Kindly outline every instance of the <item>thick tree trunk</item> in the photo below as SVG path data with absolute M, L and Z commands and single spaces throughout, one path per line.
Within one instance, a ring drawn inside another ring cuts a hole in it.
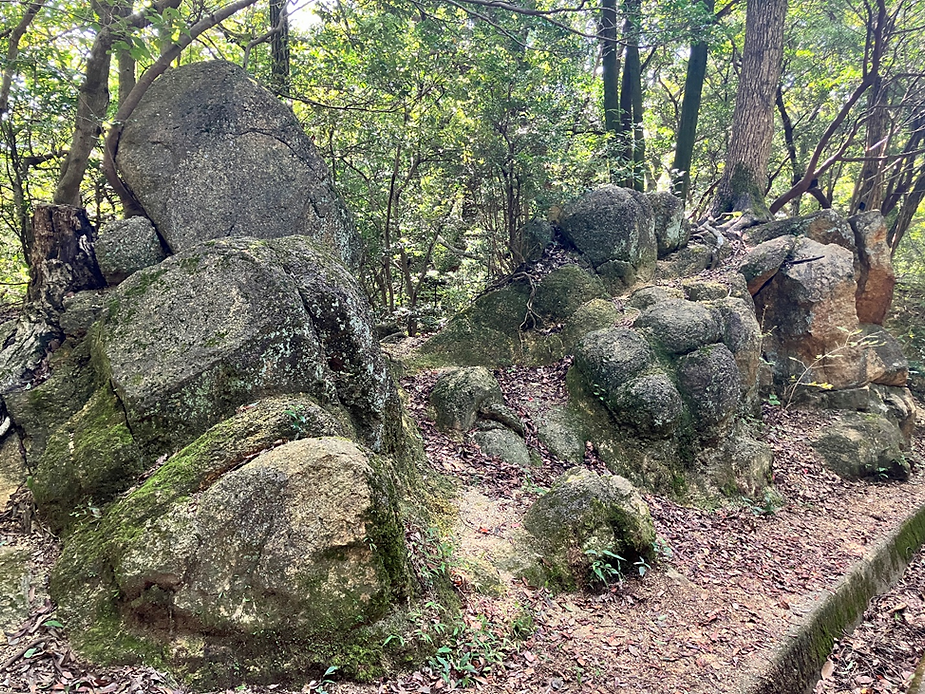
M 644 168 L 645 164 L 644 143 L 642 124 L 642 102 L 641 65 L 638 46 L 640 34 L 641 18 L 641 0 L 626 0 L 624 7 L 626 18 L 624 25 L 625 58 L 620 97 L 620 138 L 624 144 L 623 149 L 627 174 L 620 184 L 626 187 L 642 191 L 645 183 Z
M 289 44 L 289 32 L 288 15 L 286 9 L 286 0 L 270 0 L 269 7 L 269 15 L 270 29 L 274 31 L 270 39 L 271 57 L 271 73 L 273 81 L 273 86 L 279 94 L 284 95 L 289 94 L 290 67 Z
M 885 179 L 884 172 L 887 164 L 885 157 L 889 149 L 891 126 L 890 122 L 888 89 L 879 75 L 873 83 L 869 96 L 865 151 L 865 156 L 870 157 L 864 164 L 851 207 L 852 213 L 881 209 L 884 199 Z
M 28 300 L 34 304 L 45 306 L 52 311 L 63 311 L 63 299 L 67 294 L 87 289 L 97 289 L 105 286 L 105 282 L 97 264 L 93 249 L 95 231 L 88 218 L 84 209 L 65 205 L 40 205 L 35 208 L 30 237 L 26 243 L 27 260 L 30 271 L 30 281 L 27 293 Z
M 783 36 L 788 0 L 749 0 L 747 7 L 745 44 L 724 174 L 718 186 L 711 210 L 712 216 L 718 217 L 731 212 L 747 213 L 760 218 L 768 218 L 770 214 L 764 198 L 767 184 L 768 165 L 774 129 L 775 97 L 780 76 L 783 51 Z
M 690 168 L 692 163 L 697 127 L 708 58 L 708 43 L 698 42 L 691 45 L 681 107 L 672 176 L 674 193 L 685 202 L 690 189 Z M 713 12 L 715 0 L 703 0 L 703 6 Z

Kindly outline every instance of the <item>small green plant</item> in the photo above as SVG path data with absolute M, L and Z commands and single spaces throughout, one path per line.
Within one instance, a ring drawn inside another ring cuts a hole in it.
M 329 666 L 320 680 L 313 680 L 306 685 L 307 691 L 313 694 L 327 694 L 327 687 L 335 683 L 331 677 L 339 668 L 339 666 Z
M 584 553 L 589 563 L 589 570 L 593 580 L 603 586 L 608 587 L 614 583 L 622 583 L 623 571 L 623 566 L 627 561 L 624 557 L 609 550 L 597 550 L 588 548 Z
M 667 539 L 657 534 L 655 541 L 653 543 L 653 553 L 655 557 L 665 560 L 670 560 L 673 556 L 673 550 L 667 540 Z
M 767 404 L 771 406 L 781 406 L 781 401 L 776 393 L 770 393 L 767 397 Z
M 637 570 L 640 577 L 644 577 L 647 572 L 652 568 L 648 563 L 644 557 L 641 557 L 633 563 Z
M 298 440 L 305 437 L 308 433 L 309 425 L 308 419 L 304 411 L 300 408 L 290 408 L 285 411 L 290 420 L 291 425 L 294 433 L 293 440 Z

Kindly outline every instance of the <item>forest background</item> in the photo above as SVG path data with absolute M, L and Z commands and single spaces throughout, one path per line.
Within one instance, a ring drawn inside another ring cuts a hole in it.
M 104 150 L 150 81 L 168 66 L 216 58 L 235 62 L 290 104 L 330 166 L 336 184 L 353 212 L 368 251 L 360 278 L 382 319 L 399 319 L 411 332 L 433 329 L 480 291 L 520 265 L 530 222 L 555 219 L 565 203 L 599 184 L 615 183 L 643 190 L 671 190 L 684 199 L 690 219 L 701 222 L 714 213 L 732 139 L 755 130 L 734 104 L 756 78 L 742 75 L 749 41 L 764 40 L 754 59 L 773 63 L 782 52 L 780 75 L 750 108 L 774 123 L 766 157 L 756 178 L 764 213 L 793 216 L 831 207 L 846 214 L 880 208 L 888 220 L 895 263 L 906 284 L 925 281 L 925 4 L 916 0 L 660 0 L 526 0 L 518 5 L 501 0 L 244 0 L 216 4 L 199 0 L 156 0 L 148 5 L 121 0 L 24 2 L 4 0 L 0 4 L 0 279 L 5 302 L 20 301 L 28 277 L 22 249 L 29 244 L 34 205 L 51 201 L 85 206 L 97 227 L 124 214 Z M 759 9 L 779 13 L 781 32 L 761 30 Z

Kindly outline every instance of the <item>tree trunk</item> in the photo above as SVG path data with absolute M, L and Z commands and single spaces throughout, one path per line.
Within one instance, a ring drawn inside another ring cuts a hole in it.
M 882 77 L 878 76 L 875 80 L 869 95 L 865 150 L 865 156 L 872 158 L 865 162 L 851 206 L 852 213 L 881 209 L 884 198 L 885 179 L 884 174 L 887 162 L 884 158 L 889 149 L 891 130 L 888 88 L 884 85 Z
M 708 53 L 708 44 L 702 41 L 691 45 L 678 128 L 676 147 L 672 173 L 674 193 L 685 202 L 690 190 L 690 174 L 703 88 L 706 72 Z M 715 0 L 703 0 L 704 7 L 713 12 Z
M 617 42 L 617 27 L 616 0 L 603 0 L 602 5 L 600 27 L 600 34 L 602 45 L 602 73 L 604 96 L 605 130 L 612 133 L 617 131 L 619 126 L 620 111 L 618 91 L 618 83 L 620 67 L 619 60 L 619 46 Z
M 623 148 L 627 173 L 620 185 L 642 191 L 645 183 L 644 169 L 645 163 L 642 123 L 642 103 L 641 66 L 638 47 L 641 22 L 641 0 L 626 0 L 624 7 L 626 18 L 624 25 L 625 56 L 620 98 L 620 136 L 625 144 Z
M 63 298 L 69 293 L 105 287 L 105 282 L 97 264 L 93 249 L 95 231 L 88 218 L 84 209 L 65 205 L 38 205 L 35 210 L 30 236 L 27 240 L 26 251 L 30 274 L 27 297 L 30 302 L 47 307 L 51 311 L 63 311 Z
M 270 0 L 269 7 L 269 16 L 270 28 L 273 32 L 270 43 L 271 53 L 271 72 L 274 89 L 281 95 L 287 95 L 289 91 L 290 68 L 289 51 L 289 32 L 288 15 L 286 9 L 286 0 Z
M 767 172 L 774 129 L 775 97 L 780 76 L 783 51 L 783 36 L 788 0 L 749 0 L 747 6 L 745 43 L 725 168 L 713 201 L 711 215 L 717 218 L 731 212 L 747 213 L 760 218 L 771 217 L 764 198 L 767 182 Z

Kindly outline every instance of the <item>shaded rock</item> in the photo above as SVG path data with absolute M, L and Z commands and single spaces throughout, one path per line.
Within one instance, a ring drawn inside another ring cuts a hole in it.
M 691 301 L 710 301 L 724 299 L 730 295 L 729 288 L 723 283 L 699 278 L 690 278 L 682 281 L 682 290 L 685 298 Z
M 770 484 L 773 459 L 773 451 L 767 444 L 743 435 L 728 438 L 718 446 L 709 448 L 704 453 L 703 458 L 710 484 L 715 485 L 727 496 L 736 494 L 759 500 Z
M 88 332 L 93 324 L 105 315 L 108 308 L 108 298 L 103 292 L 95 291 L 83 291 L 64 298 L 64 310 L 58 319 L 58 323 L 66 336 L 77 339 L 83 338 Z
M 853 252 L 855 248 L 855 241 L 854 234 L 848 222 L 834 210 L 828 209 L 804 216 L 776 221 L 753 227 L 747 230 L 746 235 L 751 244 L 757 245 L 776 238 L 788 236 L 803 236 L 822 244 L 834 243 Z
M 877 210 L 857 215 L 848 219 L 854 232 L 854 238 L 860 263 L 860 271 L 857 283 L 857 314 L 859 322 L 882 325 L 890 308 L 896 279 L 891 260 L 891 250 L 887 242 L 887 228 L 885 220 Z
M 156 267 L 137 272 L 112 292 L 109 316 L 101 327 L 97 348 L 102 380 L 111 383 L 126 413 L 128 425 L 142 450 L 157 455 L 184 445 L 243 404 L 270 393 L 308 393 L 323 402 L 338 403 L 350 413 L 360 441 L 377 451 L 394 434 L 398 408 L 397 393 L 372 329 L 372 317 L 363 291 L 346 269 L 302 235 L 261 241 L 243 238 L 209 242 L 173 256 Z
M 618 400 L 618 393 L 623 385 L 646 369 L 653 357 L 652 351 L 645 339 L 633 331 L 625 328 L 612 328 L 589 333 L 577 346 L 575 352 L 574 367 L 587 383 L 589 391 L 596 394 L 613 413 L 621 410 Z
M 762 316 L 764 328 L 770 331 L 764 346 L 768 361 L 774 364 L 775 380 L 781 384 L 788 384 L 795 380 L 801 383 L 826 383 L 837 389 L 854 387 L 865 384 L 866 379 L 857 339 L 859 328 L 855 306 L 856 282 L 853 253 L 835 244 L 824 245 L 800 236 L 795 241 L 791 257 L 769 281 L 754 296 L 757 315 Z
M 644 310 L 634 323 L 633 327 L 647 329 L 652 338 L 670 354 L 684 354 L 705 345 L 719 341 L 722 335 L 722 325 L 717 312 L 701 304 L 680 299 L 673 299 L 658 303 Z
M 473 439 L 485 455 L 498 458 L 508 465 L 514 465 L 525 468 L 530 466 L 531 462 L 530 452 L 523 438 L 507 428 L 497 427 L 473 432 Z
M 812 443 L 814 447 L 830 469 L 845 479 L 858 479 L 868 477 L 906 480 L 910 473 L 909 463 L 902 454 L 903 438 L 899 428 L 887 419 L 876 415 L 844 415 Z
M 728 421 L 735 411 L 739 401 L 741 385 L 741 377 L 734 357 L 728 348 L 721 343 L 704 347 L 684 356 L 678 361 L 677 374 L 679 388 L 699 424 L 700 430 L 719 426 Z
M 709 305 L 720 313 L 723 329 L 722 341 L 734 356 L 740 375 L 743 392 L 747 397 L 756 393 L 761 357 L 762 334 L 760 326 L 754 314 L 754 309 L 750 296 L 747 302 L 741 299 L 731 297 L 713 302 Z
M 478 417 L 487 422 L 495 422 L 510 430 L 523 438 L 525 433 L 524 425 L 521 419 L 512 409 L 501 403 L 494 401 L 490 401 L 482 403 L 478 410 Z
M 644 437 L 662 437 L 670 435 L 680 422 L 685 409 L 681 397 L 672 381 L 664 373 L 653 373 L 636 377 L 617 390 L 606 402 L 617 420 L 632 427 L 635 434 Z
M 667 255 L 662 259 L 657 261 L 654 275 L 656 279 L 667 280 L 693 276 L 698 274 L 711 267 L 717 262 L 717 254 L 714 248 L 705 244 L 692 242 L 687 246 Z
M 655 192 L 646 194 L 652 208 L 654 220 L 654 228 L 657 244 L 657 255 L 660 260 L 670 253 L 686 246 L 690 237 L 690 226 L 684 214 L 684 205 L 681 199 L 668 192 Z
M 600 278 L 574 265 L 566 265 L 546 275 L 537 285 L 531 308 L 545 322 L 554 324 L 566 321 L 575 313 L 580 306 L 593 299 L 606 298 L 608 295 Z
M 470 367 L 451 370 L 441 375 L 436 382 L 430 395 L 430 401 L 435 410 L 437 426 L 445 431 L 450 430 L 465 432 L 472 428 L 481 409 L 490 405 L 504 405 L 500 386 L 488 369 L 484 367 Z
M 546 413 L 534 417 L 537 429 L 537 435 L 539 439 L 553 455 L 560 459 L 579 466 L 584 458 L 587 433 L 581 420 L 566 408 L 560 407 L 553 407 Z
M 592 191 L 566 207 L 561 225 L 562 233 L 595 267 L 613 259 L 630 263 L 642 278 L 650 276 L 653 269 L 657 251 L 652 207 L 645 195 L 636 191 L 607 184 Z
M 749 292 L 754 296 L 778 271 L 784 263 L 793 257 L 796 241 L 792 236 L 786 235 L 762 243 L 751 250 L 745 257 L 740 265 L 739 270 L 746 280 Z
M 596 268 L 596 272 L 603 282 L 609 294 L 616 296 L 621 294 L 636 284 L 637 280 L 637 275 L 636 270 L 630 262 L 619 260 L 611 260 L 600 265 Z
M 909 365 L 903 353 L 899 342 L 889 333 L 878 325 L 862 325 L 859 340 L 864 347 L 864 357 L 866 369 L 866 378 L 869 382 L 889 386 L 905 386 L 909 375 Z
M 623 318 L 623 314 L 610 299 L 594 299 L 579 307 L 572 315 L 566 324 L 562 332 L 563 345 L 570 351 L 583 337 L 591 332 L 612 327 Z
M 534 538 L 546 569 L 549 583 L 567 590 L 590 582 L 589 569 L 594 558 L 606 559 L 605 551 L 619 555 L 631 561 L 651 554 L 655 533 L 648 507 L 633 486 L 624 478 L 607 474 L 601 475 L 583 468 L 573 468 L 557 479 L 550 491 L 538 499 L 524 516 L 524 527 Z
M 90 348 L 87 342 L 75 343 L 68 341 L 52 354 L 49 361 L 51 375 L 46 381 L 35 388 L 8 393 L 4 397 L 8 412 L 22 436 L 22 443 L 30 462 L 35 465 L 43 453 L 50 435 L 79 411 L 87 403 L 97 386 L 95 374 L 91 365 Z
M 170 70 L 153 83 L 125 125 L 116 156 L 116 166 L 171 252 L 187 251 L 203 240 L 243 236 L 268 239 L 302 233 L 316 240 L 347 265 L 354 268 L 360 259 L 360 242 L 342 202 L 333 187 L 325 163 L 291 110 L 234 64 L 217 60 L 186 65 Z
M 674 287 L 646 286 L 635 291 L 627 301 L 627 305 L 640 311 L 643 311 L 654 305 L 674 299 L 684 299 L 682 291 Z
M 525 262 L 533 262 L 541 258 L 546 247 L 552 242 L 554 235 L 554 227 L 547 219 L 533 218 L 524 226 L 522 242 L 522 257 Z
M 30 553 L 27 548 L 0 546 L 0 644 L 7 643 L 3 632 L 13 633 L 29 616 L 31 607 L 29 598 L 30 588 L 35 580 L 32 574 Z
M 521 327 L 527 319 L 527 307 L 530 294 L 530 289 L 526 282 L 516 282 L 482 295 L 470 306 L 452 318 L 443 330 L 426 341 L 421 347 L 421 354 L 436 359 L 441 363 L 469 366 L 480 365 L 494 367 L 512 364 L 524 355 L 520 339 Z
M 98 237 L 95 242 L 94 249 L 98 264 L 107 284 L 116 285 L 138 270 L 160 263 L 166 256 L 159 237 L 151 221 L 147 217 L 136 216 L 127 219 L 111 222 L 101 227 Z
M 175 456 L 139 488 L 113 506 L 97 523 L 82 526 L 67 538 L 50 585 L 76 649 L 90 658 L 134 662 L 147 654 L 160 653 L 178 674 L 205 684 L 230 685 L 232 680 L 295 679 L 337 657 L 348 677 L 378 666 L 383 638 L 368 629 L 409 592 L 402 532 L 398 522 L 391 473 L 379 459 L 341 438 L 305 438 L 268 450 L 244 465 L 223 455 L 244 443 L 227 421 Z M 220 667 L 209 654 L 222 653 Z
M 910 445 L 915 430 L 917 415 L 917 405 L 909 388 L 894 387 L 874 384 L 870 386 L 868 411 L 886 418 L 898 427 L 904 438 L 906 445 Z
M 14 493 L 26 483 L 28 475 L 24 457 L 21 451 L 19 436 L 14 432 L 9 432 L 0 443 L 0 509 L 4 508 Z

